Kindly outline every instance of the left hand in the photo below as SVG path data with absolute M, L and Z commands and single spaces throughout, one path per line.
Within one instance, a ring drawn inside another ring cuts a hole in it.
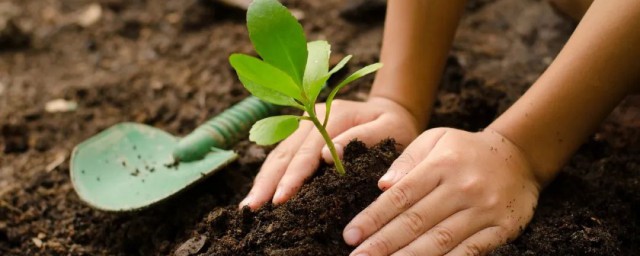
M 531 218 L 537 203 L 541 182 L 537 181 L 529 162 L 518 148 L 498 133 L 490 130 L 474 133 L 448 128 L 436 128 L 425 132 L 409 145 L 379 182 L 379 187 L 386 191 L 367 208 L 355 217 L 345 228 L 343 235 L 348 244 L 358 246 L 351 255 L 364 256 L 391 255 L 483 255 L 519 235 Z

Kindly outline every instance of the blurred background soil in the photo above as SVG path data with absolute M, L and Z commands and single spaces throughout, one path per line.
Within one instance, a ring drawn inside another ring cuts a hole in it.
M 93 210 L 81 202 L 71 187 L 68 160 L 74 145 L 116 123 L 126 121 L 146 123 L 179 135 L 186 134 L 200 123 L 248 95 L 236 78 L 227 60 L 231 52 L 253 53 L 244 22 L 244 11 L 221 0 L 0 0 L 0 255 L 165 255 L 173 253 L 192 233 L 209 212 L 238 202 L 248 190 L 252 179 L 270 149 L 242 142 L 236 148 L 242 155 L 241 159 L 214 176 L 166 203 L 140 212 L 116 214 Z M 640 248 L 640 161 L 639 157 L 640 99 L 631 97 L 619 107 L 584 146 L 543 194 L 535 218 L 522 237 L 496 251 L 494 255 L 635 255 Z M 517 99 L 553 60 L 573 30 L 574 24 L 557 13 L 543 0 L 470 0 L 447 65 L 431 126 L 449 126 L 475 131 L 485 126 Z M 347 66 L 350 71 L 378 60 L 384 17 L 384 1 L 312 1 L 283 1 L 297 12 L 310 40 L 326 39 L 333 45 L 333 65 L 346 54 L 353 54 L 355 59 Z M 347 88 L 340 98 L 365 100 L 372 78 L 368 77 Z

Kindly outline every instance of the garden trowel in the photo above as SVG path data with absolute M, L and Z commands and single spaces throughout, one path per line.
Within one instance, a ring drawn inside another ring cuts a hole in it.
M 229 164 L 237 158 L 236 153 L 227 149 L 244 137 L 254 122 L 277 113 L 277 107 L 251 96 L 200 126 L 183 138 L 177 138 L 166 132 L 146 125 L 134 123 L 121 123 L 113 126 L 76 146 L 71 157 L 70 176 L 74 187 L 80 198 L 94 208 L 107 211 L 124 211 L 140 209 L 165 199 Z

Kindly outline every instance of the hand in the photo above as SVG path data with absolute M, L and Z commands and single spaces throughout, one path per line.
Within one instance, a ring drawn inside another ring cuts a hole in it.
M 310 177 L 318 167 L 321 156 L 329 163 L 333 161 L 322 137 L 310 122 L 303 122 L 296 132 L 279 144 L 268 156 L 254 181 L 254 185 L 246 198 L 240 204 L 240 208 L 246 205 L 253 209 L 257 209 L 265 203 L 273 196 L 273 204 L 279 204 L 285 202 L 299 190 L 306 178 Z M 380 97 L 374 97 L 365 102 L 359 102 L 335 100 L 332 106 L 332 111 L 327 126 L 327 130 L 332 139 L 341 158 L 343 149 L 352 139 L 356 138 L 366 144 L 371 145 L 390 137 L 395 139 L 398 144 L 407 145 L 417 136 L 420 128 L 415 118 L 403 107 L 394 101 Z M 316 109 L 316 115 L 322 120 L 324 116 L 325 104 L 317 104 Z
M 482 132 L 472 133 L 446 128 L 439 128 L 426 131 L 411 143 L 380 180 L 378 186 L 387 190 L 367 208 L 356 216 L 345 228 L 343 235 L 346 242 L 357 247 L 351 255 L 366 255 L 483 255 L 518 235 L 532 217 L 538 198 L 540 186 L 533 173 L 528 161 L 516 146 L 495 131 L 486 130 Z

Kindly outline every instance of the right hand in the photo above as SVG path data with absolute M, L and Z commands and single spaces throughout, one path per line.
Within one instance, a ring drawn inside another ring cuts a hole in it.
M 272 198 L 273 204 L 281 204 L 293 196 L 300 188 L 306 179 L 312 175 L 318 167 L 322 157 L 328 163 L 334 162 L 322 137 L 311 122 L 303 122 L 295 133 L 280 143 L 267 157 L 255 179 L 252 189 L 244 200 L 240 203 L 240 207 L 248 206 L 254 210 L 260 207 Z M 369 146 L 387 138 L 393 138 L 400 146 L 406 146 L 419 134 L 421 127 L 417 120 L 406 108 L 392 100 L 380 97 L 373 97 L 365 102 L 360 102 L 337 100 L 333 102 L 331 114 L 327 126 L 327 130 L 335 145 L 341 158 L 343 149 L 354 137 Z M 325 104 L 316 104 L 316 114 L 320 120 L 324 120 Z

